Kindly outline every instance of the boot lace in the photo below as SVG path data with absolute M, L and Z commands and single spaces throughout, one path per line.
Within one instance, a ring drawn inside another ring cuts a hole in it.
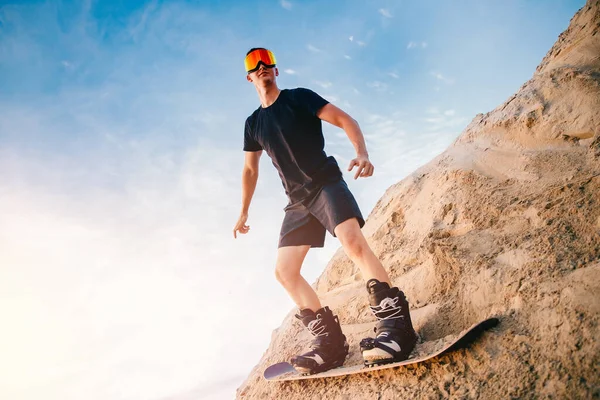
M 327 336 L 326 327 L 322 322 L 323 322 L 320 313 L 315 320 L 310 321 L 307 327 L 311 334 L 316 337 L 323 336 Z
M 385 320 L 403 317 L 399 315 L 402 311 L 402 307 L 398 305 L 399 297 L 389 298 L 391 297 L 387 297 L 382 300 L 378 306 L 370 306 L 371 310 L 378 320 Z

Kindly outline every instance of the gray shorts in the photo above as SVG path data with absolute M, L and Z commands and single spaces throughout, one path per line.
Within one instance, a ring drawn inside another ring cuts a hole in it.
M 285 215 L 280 232 L 279 247 L 306 245 L 313 247 L 324 247 L 325 232 L 329 231 L 335 238 L 334 230 L 337 225 L 351 218 L 356 218 L 361 229 L 365 223 L 357 203 L 344 180 L 326 184 L 315 196 L 312 200 L 303 204 L 299 202 L 285 208 Z

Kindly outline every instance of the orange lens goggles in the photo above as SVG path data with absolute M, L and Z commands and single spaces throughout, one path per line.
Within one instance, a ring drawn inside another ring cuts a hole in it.
M 276 59 L 274 55 L 270 50 L 262 49 L 258 49 L 253 51 L 247 55 L 244 62 L 247 73 L 251 73 L 259 69 L 261 62 L 267 67 L 271 68 L 276 65 Z

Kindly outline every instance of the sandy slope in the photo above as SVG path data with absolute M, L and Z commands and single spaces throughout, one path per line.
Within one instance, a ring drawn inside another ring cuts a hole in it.
M 273 384 L 262 379 L 262 371 L 271 363 L 281 361 L 304 349 L 309 338 L 290 312 L 279 329 L 274 332 L 270 346 L 237 393 L 241 399 L 282 399 L 513 398 L 600 398 L 599 358 L 600 271 L 600 1 L 594 0 L 580 10 L 543 60 L 531 80 L 501 106 L 484 115 L 479 113 L 450 148 L 406 179 L 388 189 L 369 216 L 364 232 L 396 284 L 406 292 L 413 308 L 412 314 L 418 331 L 429 339 L 442 338 L 488 316 L 499 316 L 502 323 L 473 346 L 444 357 L 437 362 L 346 377 Z M 317 282 L 318 294 L 339 316 L 353 351 L 346 365 L 359 362 L 358 341 L 373 325 L 363 285 L 357 270 L 340 249 Z

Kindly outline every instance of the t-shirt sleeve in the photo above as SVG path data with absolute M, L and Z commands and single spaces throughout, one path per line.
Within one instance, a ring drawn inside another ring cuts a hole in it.
M 295 91 L 295 96 L 298 103 L 305 107 L 311 115 L 316 116 L 317 112 L 324 106 L 330 102 L 328 101 L 315 92 L 309 89 L 303 88 L 297 88 Z
M 253 152 L 263 150 L 262 146 L 257 142 L 253 136 L 252 131 L 250 127 L 249 121 L 247 118 L 245 125 L 243 150 L 245 151 L 249 151 Z

